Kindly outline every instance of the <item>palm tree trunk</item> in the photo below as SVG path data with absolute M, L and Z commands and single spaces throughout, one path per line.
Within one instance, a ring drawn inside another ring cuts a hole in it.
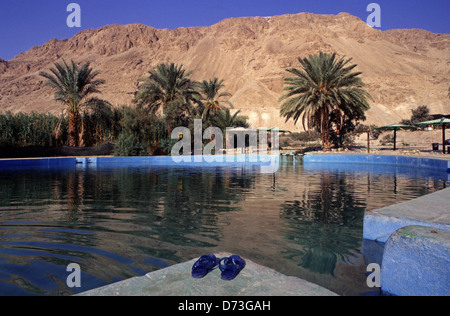
M 166 125 L 168 137 L 171 137 L 171 133 L 173 128 L 172 127 L 172 122 L 171 124 L 170 119 L 166 119 Z
M 331 146 L 329 132 L 329 117 L 327 111 L 323 110 L 321 114 L 321 135 L 322 145 L 323 151 L 329 151 L 331 150 Z
M 81 120 L 81 131 L 79 132 L 78 139 L 78 147 L 84 147 L 84 134 L 85 134 L 83 118 Z
M 69 146 L 74 147 L 78 147 L 78 137 L 79 137 L 78 133 L 78 129 L 79 113 L 70 110 L 69 115 Z

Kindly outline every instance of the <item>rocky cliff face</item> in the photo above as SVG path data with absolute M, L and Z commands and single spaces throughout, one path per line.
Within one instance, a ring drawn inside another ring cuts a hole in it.
M 367 123 L 382 124 L 391 123 L 410 116 L 410 110 L 420 105 L 428 105 L 433 113 L 450 113 L 450 101 L 447 96 L 449 84 L 450 58 L 450 34 L 435 34 L 422 30 L 394 30 L 382 32 L 371 28 L 358 18 L 345 13 L 337 15 L 318 15 L 303 13 L 295 15 L 227 19 L 210 27 L 182 28 L 171 30 L 162 30 L 139 24 L 125 25 L 109 25 L 98 29 L 84 30 L 70 39 L 61 40 L 53 39 L 41 46 L 34 47 L 9 61 L 0 60 L 0 111 L 48 111 L 59 114 L 63 106 L 54 102 L 52 90 L 44 86 L 44 79 L 38 75 L 39 71 L 46 71 L 56 62 L 61 60 L 83 62 L 90 61 L 93 68 L 100 71 L 100 77 L 106 80 L 102 97 L 117 105 L 130 104 L 140 78 L 146 75 L 148 70 L 162 62 L 173 62 L 181 64 L 193 72 L 193 79 L 200 80 L 216 77 L 225 79 L 226 90 L 234 95 L 231 100 L 237 109 L 250 118 L 250 123 L 255 127 L 277 126 L 297 131 L 302 129 L 279 117 L 279 97 L 282 93 L 283 81 L 287 67 L 300 67 L 297 58 L 324 51 L 352 57 L 374 99 Z

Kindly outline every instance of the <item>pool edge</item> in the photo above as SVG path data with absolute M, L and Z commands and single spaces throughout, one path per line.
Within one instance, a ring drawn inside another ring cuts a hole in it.
M 188 296 L 200 297 L 213 296 L 219 297 L 242 296 L 262 296 L 266 297 L 275 296 L 338 296 L 337 294 L 325 288 L 300 278 L 284 275 L 274 270 L 256 263 L 244 257 L 246 263 L 245 268 L 231 281 L 222 281 L 220 269 L 216 269 L 207 274 L 204 278 L 198 279 L 191 277 L 191 270 L 193 265 L 198 258 L 194 259 L 152 272 L 140 277 L 135 277 L 92 290 L 77 294 L 77 296 Z M 217 258 L 229 257 L 232 253 L 223 252 L 215 254 Z

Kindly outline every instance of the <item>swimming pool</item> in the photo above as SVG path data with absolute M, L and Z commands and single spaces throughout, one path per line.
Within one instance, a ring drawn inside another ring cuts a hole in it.
M 373 290 L 366 287 L 366 267 L 362 250 L 363 212 L 422 196 L 450 185 L 447 172 L 389 165 L 382 166 L 369 164 L 305 163 L 284 158 L 277 173 L 261 173 L 257 165 L 249 164 L 207 165 L 201 166 L 150 164 L 144 160 L 129 159 L 113 164 L 84 161 L 76 165 L 68 160 L 57 164 L 11 166 L 0 170 L 0 295 L 71 295 L 131 277 L 147 273 L 209 253 L 226 252 L 235 253 L 287 275 L 293 275 L 323 286 L 341 295 L 361 295 Z M 69 272 L 65 269 L 72 262 L 81 266 L 81 288 L 69 288 L 66 283 Z

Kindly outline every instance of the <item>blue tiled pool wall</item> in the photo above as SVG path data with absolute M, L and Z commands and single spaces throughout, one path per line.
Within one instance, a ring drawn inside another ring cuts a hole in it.
M 381 166 L 386 165 L 411 168 L 423 168 L 450 173 L 450 161 L 442 159 L 418 157 L 403 156 L 383 155 L 316 155 L 311 154 L 303 156 L 303 163 L 335 163 L 346 164 L 347 166 L 351 166 L 355 164 L 362 165 L 360 164 L 369 165 L 377 165 Z
M 29 168 L 51 168 L 70 167 L 74 167 L 76 164 L 76 158 L 35 158 L 31 159 L 22 159 L 0 160 L 0 169 Z
M 0 160 L 0 169 L 29 168 L 60 168 L 83 167 L 131 166 L 147 165 L 164 166 L 219 166 L 264 165 L 273 162 L 274 157 L 280 157 L 273 155 L 233 155 L 229 156 L 216 156 L 213 161 L 207 161 L 207 156 L 187 156 L 183 157 L 185 161 L 177 162 L 170 156 L 125 157 L 80 157 L 58 158 L 44 158 L 22 159 Z M 302 157 L 305 168 L 331 168 L 358 169 L 365 168 L 373 171 L 386 172 L 394 171 L 399 172 L 409 172 L 413 169 L 420 170 L 424 169 L 442 174 L 442 172 L 450 173 L 450 161 L 441 159 L 403 156 L 381 155 L 316 155 L 310 154 Z
M 22 169 L 35 168 L 50 168 L 54 169 L 67 168 L 103 167 L 134 166 L 172 166 L 187 167 L 206 166 L 204 167 L 231 166 L 241 167 L 248 166 L 258 166 L 269 165 L 274 162 L 278 164 L 280 159 L 280 155 L 217 155 L 215 156 L 184 156 L 176 158 L 169 156 L 154 156 L 132 157 L 80 157 L 58 158 L 43 158 L 0 160 L 0 170 Z

